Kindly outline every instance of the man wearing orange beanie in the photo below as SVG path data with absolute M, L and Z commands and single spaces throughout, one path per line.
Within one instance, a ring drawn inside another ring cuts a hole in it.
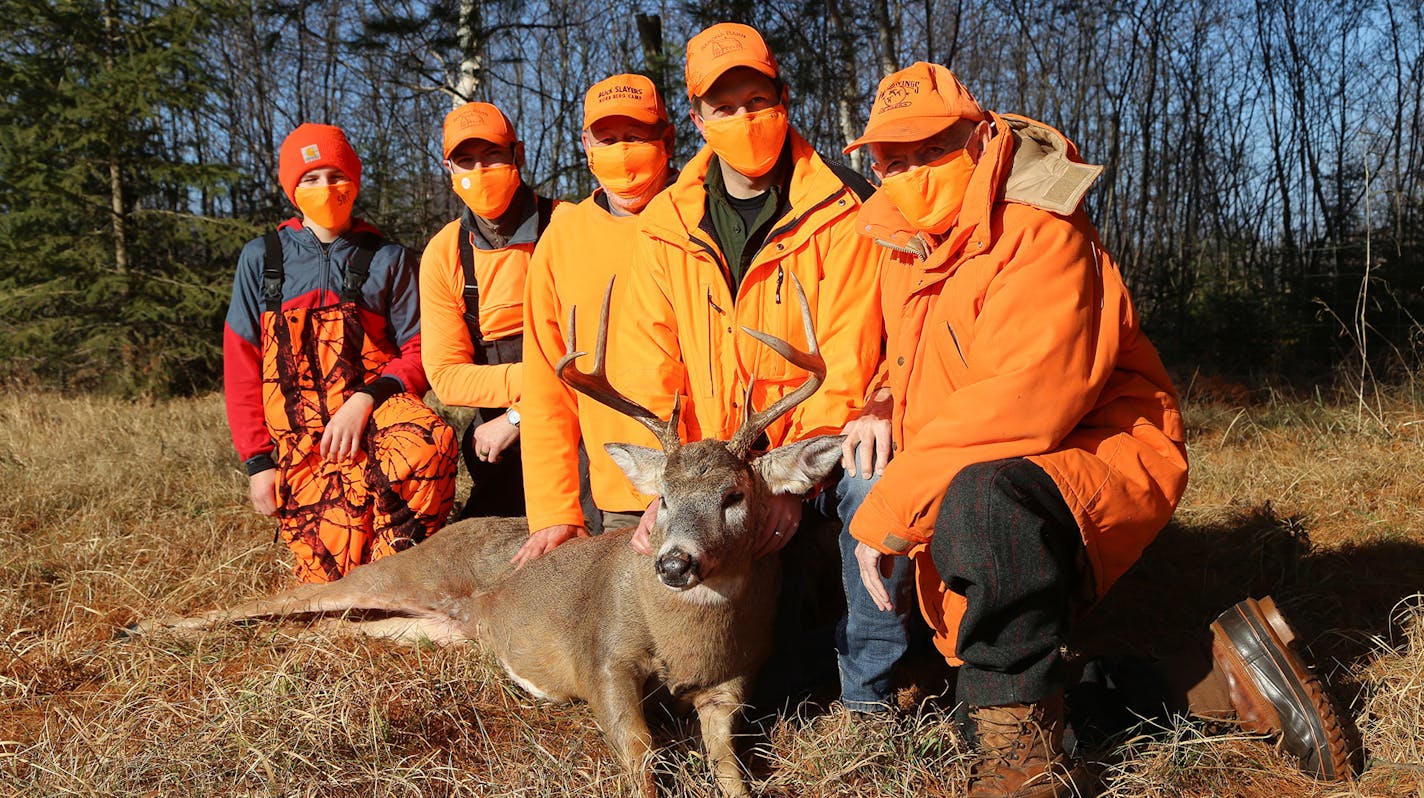
M 667 185 L 673 174 L 669 161 L 674 134 L 663 103 L 649 78 L 625 73 L 596 83 L 585 93 L 582 141 L 599 188 L 581 203 L 561 205 L 535 251 L 525 298 L 525 332 L 524 389 L 521 406 L 531 419 L 522 432 L 523 445 L 541 456 L 524 460 L 524 480 L 531 539 L 515 558 L 519 565 L 574 537 L 635 524 L 650 498 L 637 493 L 603 447 L 610 442 L 658 445 L 645 426 L 570 389 L 558 379 L 553 366 L 566 354 L 568 309 L 578 307 L 577 341 L 590 342 L 596 340 L 600 306 L 611 278 L 615 277 L 613 305 L 622 307 L 628 280 L 628 255 L 636 240 L 639 212 Z M 617 316 L 610 320 L 609 340 L 619 340 L 621 325 Z M 615 344 L 606 355 L 615 369 L 621 353 Z M 580 502 L 581 492 L 590 494 L 591 501 Z
M 356 566 L 414 545 L 442 525 L 452 505 L 456 464 L 454 433 L 419 399 L 428 388 L 422 368 L 416 266 L 412 254 L 351 213 L 360 186 L 361 162 L 340 128 L 308 123 L 292 131 L 280 148 L 279 179 L 286 195 L 302 214 L 246 245 L 240 255 L 224 336 L 224 381 L 226 406 L 234 444 L 248 471 L 251 502 L 259 513 L 279 518 L 279 532 L 296 555 L 296 573 L 303 582 L 334 581 Z
M 462 202 L 461 214 L 434 235 L 424 251 L 420 271 L 421 306 L 425 329 L 424 366 L 435 394 L 447 405 L 476 408 L 476 418 L 461 436 L 460 447 L 474 484 L 459 517 L 525 515 L 519 439 L 525 280 L 535 245 L 551 218 L 555 201 L 538 195 L 523 181 L 524 147 L 508 118 L 496 106 L 481 102 L 468 102 L 447 113 L 443 127 L 443 163 L 451 175 L 453 190 Z

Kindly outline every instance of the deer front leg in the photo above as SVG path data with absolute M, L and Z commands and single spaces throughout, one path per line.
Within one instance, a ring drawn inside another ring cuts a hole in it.
M 716 783 L 723 794 L 729 798 L 745 798 L 750 795 L 733 745 L 733 732 L 737 717 L 742 708 L 747 689 L 746 678 L 738 677 L 700 692 L 692 699 L 698 715 L 704 744 L 711 762 Z
M 602 668 L 600 676 L 604 681 L 588 699 L 599 725 L 633 782 L 636 794 L 644 798 L 656 798 L 656 789 L 652 768 L 652 738 L 642 709 L 643 687 L 646 676 L 633 668 L 614 666 Z

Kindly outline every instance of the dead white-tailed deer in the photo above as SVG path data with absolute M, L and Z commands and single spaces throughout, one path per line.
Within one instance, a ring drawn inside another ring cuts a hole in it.
M 470 519 L 448 527 L 418 546 L 358 568 L 337 582 L 302 586 L 263 599 L 193 617 L 152 620 L 138 624 L 135 631 L 192 630 L 220 623 L 265 618 L 336 616 L 353 629 L 378 636 L 452 643 L 475 639 L 488 646 L 514 680 L 533 695 L 554 701 L 585 700 L 643 795 L 654 795 L 650 735 L 642 707 L 647 692 L 659 683 L 695 707 L 717 784 L 726 796 L 745 796 L 749 793 L 734 752 L 733 728 L 756 672 L 769 653 L 780 571 L 777 557 L 753 558 L 760 504 L 773 493 L 805 493 L 826 476 L 840 457 L 840 437 L 818 437 L 751 456 L 751 446 L 773 421 L 816 391 L 825 375 L 806 298 L 796 283 L 809 351 L 801 352 L 780 339 L 742 328 L 810 374 L 804 383 L 764 410 L 748 417 L 730 441 L 680 442 L 677 407 L 666 422 L 613 389 L 603 373 L 611 283 L 604 304 L 591 372 L 569 368 L 578 357 L 571 311 L 568 353 L 557 366 L 562 379 L 576 390 L 643 423 L 657 436 L 663 450 L 608 443 L 609 452 L 639 491 L 660 496 L 660 510 L 649 540 L 656 553 L 652 560 L 629 547 L 630 530 L 572 540 L 515 571 L 508 563 L 530 534 L 523 519 Z

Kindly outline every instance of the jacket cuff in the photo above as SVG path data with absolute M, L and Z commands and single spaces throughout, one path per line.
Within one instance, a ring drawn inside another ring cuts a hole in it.
M 883 483 L 875 486 L 852 518 L 850 529 L 852 537 L 884 554 L 897 555 L 907 555 L 915 546 L 927 541 L 918 538 L 912 528 L 907 530 L 877 493 L 883 487 Z
M 250 477 L 267 470 L 275 469 L 276 465 L 269 453 L 262 453 L 249 458 L 243 462 L 247 475 Z
M 383 402 L 392 396 L 404 391 L 404 385 L 396 378 L 388 376 L 382 376 L 357 390 L 357 393 L 365 393 L 373 398 L 375 407 L 379 407 Z

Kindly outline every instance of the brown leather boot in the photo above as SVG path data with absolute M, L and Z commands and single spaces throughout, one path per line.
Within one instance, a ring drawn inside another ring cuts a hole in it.
M 1063 751 L 1064 712 L 1063 695 L 1059 693 L 1036 704 L 1020 704 L 971 708 L 970 714 L 976 728 L 979 758 L 971 769 L 967 798 L 1062 798 L 1082 795 L 1077 784 L 1082 776 Z
M 1269 596 L 1259 600 L 1247 599 L 1224 611 L 1211 625 L 1216 669 L 1226 676 L 1231 702 L 1244 729 L 1279 736 L 1282 747 L 1298 760 L 1303 771 L 1322 780 L 1350 779 L 1357 769 L 1359 756 L 1358 734 L 1349 715 L 1337 712 L 1325 683 L 1294 646 L 1295 634 Z

